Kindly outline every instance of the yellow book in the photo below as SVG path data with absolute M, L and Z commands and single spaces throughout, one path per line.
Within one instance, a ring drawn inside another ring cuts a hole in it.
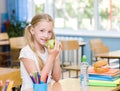
M 109 83 L 107 84 L 111 83 L 120 84 L 120 78 L 114 81 L 108 81 L 96 80 L 89 80 L 89 82 L 95 82 L 106 83 L 106 84 Z
M 116 80 L 115 79 L 114 83 L 119 84 L 120 84 L 120 78 Z
M 89 80 L 89 85 L 100 86 L 118 86 L 120 83 L 120 78 L 114 81 L 107 81 L 95 80 Z

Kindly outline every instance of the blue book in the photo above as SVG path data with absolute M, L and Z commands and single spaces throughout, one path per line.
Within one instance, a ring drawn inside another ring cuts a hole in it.
M 110 75 L 106 76 L 108 75 L 103 75 L 93 74 L 89 74 L 89 79 L 92 80 L 102 80 L 109 81 L 113 81 L 119 78 L 120 78 L 120 74 L 113 76 L 108 76 Z

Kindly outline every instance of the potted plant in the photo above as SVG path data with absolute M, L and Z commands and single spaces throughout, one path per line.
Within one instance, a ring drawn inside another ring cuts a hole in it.
M 23 36 L 24 30 L 28 23 L 25 21 L 20 21 L 16 20 L 13 22 L 9 22 L 8 26 L 6 30 L 7 34 L 8 32 L 9 37 L 14 37 Z

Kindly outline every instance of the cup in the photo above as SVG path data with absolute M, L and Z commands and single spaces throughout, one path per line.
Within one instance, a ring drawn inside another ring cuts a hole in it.
M 33 85 L 34 91 L 48 91 L 48 84 L 47 83 L 43 83 L 41 84 L 35 84 Z

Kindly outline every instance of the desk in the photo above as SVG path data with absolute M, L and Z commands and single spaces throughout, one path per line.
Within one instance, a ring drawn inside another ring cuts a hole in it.
M 49 84 L 49 90 L 47 91 L 82 91 L 80 87 L 80 83 L 79 79 L 69 78 L 61 80 L 59 82 L 51 84 L 50 86 Z M 89 91 L 110 91 L 116 87 L 101 87 L 89 86 Z
M 114 59 L 118 58 L 119 60 L 119 70 L 120 68 L 120 50 L 116 50 L 118 51 L 107 52 L 109 53 L 104 53 L 96 54 L 95 57 L 97 58 L 98 57 L 103 58 L 107 58 L 109 63 L 109 59 Z
M 1 40 L 3 41 L 0 41 L 0 46 L 7 45 L 9 45 L 9 43 L 10 45 L 9 40 L 4 40 L 6 41 Z
M 0 59 L 1 57 L 0 62 L 1 60 L 0 65 L 3 66 L 3 65 L 6 66 L 10 66 L 8 64 L 8 60 L 10 60 L 10 59 L 9 55 L 10 57 L 9 44 L 10 44 L 8 39 L 4 39 L 6 40 L 0 40 Z M 0 37 L 2 37 L 1 35 Z
M 14 82 L 13 87 L 17 87 L 21 85 L 22 81 L 20 77 L 20 69 L 12 68 L 0 68 L 0 80 L 2 80 L 5 85 L 6 80 L 13 80 Z
M 5 45 L 9 45 L 9 37 L 7 32 L 3 32 L 5 33 L 0 33 L 0 46 Z

